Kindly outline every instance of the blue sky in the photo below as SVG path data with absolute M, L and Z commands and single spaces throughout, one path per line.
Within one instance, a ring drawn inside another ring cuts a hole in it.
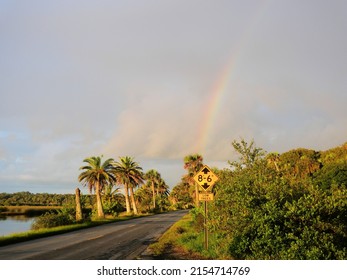
M 1 0 L 0 5 L 0 192 L 24 191 L 58 193 L 72 193 L 78 184 L 77 177 L 84 158 L 96 155 L 115 158 L 126 155 L 133 156 L 145 170 L 156 168 L 172 188 L 184 174 L 183 157 L 189 153 L 202 152 L 207 165 L 220 167 L 227 167 L 227 161 L 235 157 L 230 143 L 235 139 L 254 139 L 257 145 L 268 151 L 284 152 L 290 149 L 301 147 L 324 150 L 347 142 L 347 78 L 346 1 L 288 1 L 199 1 L 195 0 L 135 1 L 10 1 Z M 232 68 L 208 133 L 208 144 L 203 151 L 195 151 L 199 128 L 206 112 L 206 103 L 213 93 L 213 88 L 231 57 L 233 58 Z

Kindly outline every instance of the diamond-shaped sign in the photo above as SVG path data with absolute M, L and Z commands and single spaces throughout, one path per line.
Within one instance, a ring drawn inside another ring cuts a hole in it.
M 210 188 L 217 182 L 219 178 L 213 173 L 207 165 L 204 165 L 200 171 L 194 176 L 194 179 L 202 189 L 206 191 Z

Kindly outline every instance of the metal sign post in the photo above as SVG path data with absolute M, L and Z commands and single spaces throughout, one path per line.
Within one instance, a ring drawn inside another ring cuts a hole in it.
M 205 165 L 194 177 L 194 179 L 197 183 L 204 191 L 203 193 L 199 193 L 199 199 L 200 201 L 204 201 L 204 237 L 205 249 L 208 250 L 208 229 L 207 224 L 208 220 L 207 213 L 208 215 L 207 208 L 207 201 L 211 201 L 215 198 L 214 197 L 213 193 L 207 191 L 210 189 L 212 189 L 213 185 L 217 182 L 219 178 L 215 175 L 207 165 Z
M 207 218 L 207 202 L 205 199 L 204 204 L 204 210 L 205 214 L 204 221 L 204 234 L 205 246 L 205 250 L 208 250 L 208 235 Z

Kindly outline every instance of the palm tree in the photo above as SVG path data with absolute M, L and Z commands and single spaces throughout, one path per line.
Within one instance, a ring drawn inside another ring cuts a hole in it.
M 191 187 L 195 185 L 195 202 L 196 206 L 199 206 L 199 200 L 198 195 L 199 191 L 198 186 L 195 182 L 194 179 L 195 174 L 203 167 L 203 159 L 202 155 L 198 154 L 194 154 L 190 155 L 187 155 L 184 159 L 184 169 L 188 170 L 188 173 L 184 178 L 188 183 Z
M 135 193 L 135 198 L 138 206 L 142 212 L 150 212 L 150 211 L 152 207 L 151 205 L 152 201 L 152 197 L 151 184 L 147 182 L 147 183 L 138 188 Z
M 198 154 L 193 154 L 191 155 L 187 155 L 184 159 L 184 169 L 187 169 L 189 173 L 189 175 L 193 174 L 193 177 L 203 166 L 203 159 L 202 155 Z
M 158 182 L 157 191 L 156 189 L 157 195 L 161 195 L 168 196 L 169 194 L 169 187 L 164 180 L 165 179 L 160 178 L 160 180 Z
M 278 165 L 278 164 L 280 160 L 280 155 L 278 153 L 274 152 L 270 153 L 266 156 L 267 163 L 271 166 L 272 164 L 274 165 L 277 172 L 279 172 L 280 171 Z
M 83 166 L 79 169 L 84 171 L 78 177 L 79 182 L 83 182 L 84 186 L 88 187 L 90 192 L 95 191 L 97 202 L 97 212 L 99 218 L 104 218 L 103 205 L 102 207 L 101 193 L 104 187 L 108 185 L 112 185 L 116 183 L 114 160 L 110 158 L 102 163 L 101 157 L 90 157 L 83 160 L 83 162 L 87 163 L 88 165 Z
M 119 192 L 120 188 L 117 188 L 113 190 L 114 185 L 108 185 L 104 186 L 104 188 L 102 192 L 102 195 L 104 195 L 104 199 L 109 202 L 111 202 L 112 198 L 118 195 L 119 194 L 120 194 Z
M 170 194 L 169 187 L 166 183 L 161 177 L 160 180 L 158 183 L 156 193 L 157 191 L 157 204 L 161 211 L 163 211 L 165 207 L 169 205 L 168 195 Z
M 186 209 L 191 208 L 194 204 L 193 199 L 191 195 L 189 190 L 190 186 L 187 181 L 182 180 L 179 184 L 174 187 L 170 193 L 169 199 L 172 205 L 178 209 Z
M 151 184 L 152 196 L 153 209 L 157 208 L 156 207 L 156 197 L 155 186 L 159 184 L 161 177 L 160 173 L 153 169 L 152 169 L 148 171 L 147 172 L 145 175 L 145 179 Z
M 119 183 L 123 185 L 125 190 L 126 208 L 128 215 L 131 211 L 129 200 L 129 190 L 130 192 L 130 197 L 133 210 L 135 215 L 139 214 L 138 213 L 134 196 L 134 192 L 133 188 L 139 184 L 143 183 L 144 177 L 142 170 L 138 163 L 134 161 L 132 157 L 126 156 L 124 157 L 120 157 L 120 162 L 117 162 L 114 164 L 116 172 L 117 179 Z

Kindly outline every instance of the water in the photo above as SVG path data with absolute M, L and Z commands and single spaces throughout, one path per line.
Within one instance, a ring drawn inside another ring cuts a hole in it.
M 24 215 L 17 215 L 13 216 L 0 216 L 0 236 L 4 236 L 9 235 L 14 233 L 18 233 L 28 231 L 31 229 L 31 226 L 35 218 L 33 217 L 28 217 Z

